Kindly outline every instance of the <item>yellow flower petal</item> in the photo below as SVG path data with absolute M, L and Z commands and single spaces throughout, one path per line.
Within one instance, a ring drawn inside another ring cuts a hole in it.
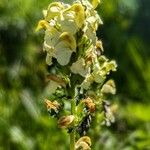
M 102 51 L 103 52 L 104 51 L 103 47 L 102 42 L 101 40 L 97 40 L 96 43 L 96 48 Z
M 75 3 L 75 5 L 74 3 L 70 9 L 71 11 L 72 9 L 75 13 L 75 21 L 78 27 L 81 28 L 84 23 L 85 17 L 85 13 L 84 8 L 81 4 L 77 3 Z
M 47 44 L 51 47 L 53 47 L 58 43 L 59 39 L 59 37 L 61 33 L 53 27 L 49 28 L 51 29 L 46 30 L 44 39 L 46 43 Z
M 64 8 L 62 4 L 59 2 L 55 2 L 51 3 L 48 7 L 46 19 L 47 20 L 49 21 L 50 20 L 56 16 L 58 16 L 59 15 L 61 10 Z
M 43 10 L 42 13 L 43 11 L 43 16 L 46 17 L 47 15 L 47 10 Z
M 76 41 L 74 37 L 71 33 L 65 32 L 64 32 L 60 35 L 59 39 L 64 42 L 74 51 L 75 51 L 76 47 Z
M 92 0 L 92 4 L 94 8 L 94 9 L 99 5 L 100 1 L 101 0 Z
M 43 28 L 46 29 L 49 27 L 49 23 L 48 22 L 44 20 L 40 20 L 38 23 L 36 30 L 35 29 L 36 32 Z
M 68 32 L 72 34 L 75 34 L 77 32 L 78 28 L 78 27 L 75 21 L 75 13 L 72 9 L 72 11 L 64 11 L 62 15 L 62 17 L 58 18 L 61 20 L 58 20 L 60 24 L 61 30 L 63 32 Z

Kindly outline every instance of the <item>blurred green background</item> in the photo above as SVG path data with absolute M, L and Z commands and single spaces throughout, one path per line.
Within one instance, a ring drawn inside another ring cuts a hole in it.
M 35 28 L 38 22 L 42 17 L 42 10 L 47 7 L 51 0 L 0 0 L 0 150 L 63 150 L 68 149 L 69 140 L 66 132 L 57 128 L 56 120 L 49 117 L 44 105 L 44 98 L 49 95 L 47 84 L 45 80 L 45 75 L 47 72 L 47 67 L 45 63 L 45 53 L 42 52 L 43 32 L 35 33 Z M 103 0 L 101 5 L 97 9 L 104 22 L 104 25 L 100 27 L 97 33 L 98 37 L 102 39 L 106 55 L 112 59 L 116 59 L 118 64 L 118 71 L 110 76 L 115 79 L 117 86 L 117 95 L 113 97 L 112 104 L 118 104 L 118 109 L 116 115 L 116 122 L 110 127 L 103 128 L 100 133 L 96 133 L 93 137 L 93 150 L 150 150 L 150 65 L 150 0 Z

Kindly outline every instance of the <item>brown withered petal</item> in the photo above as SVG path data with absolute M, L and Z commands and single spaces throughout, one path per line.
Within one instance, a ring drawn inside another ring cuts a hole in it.
M 54 81 L 64 87 L 66 87 L 66 85 L 65 81 L 61 78 L 55 75 L 47 75 L 47 80 L 51 80 Z
M 52 102 L 47 99 L 45 99 L 45 104 L 46 102 L 47 109 L 51 109 L 55 110 L 55 111 L 59 109 L 60 105 L 57 101 Z
M 90 99 L 89 97 L 81 101 L 84 103 L 85 103 L 85 104 L 88 108 L 91 113 L 95 112 L 95 108 L 96 110 L 94 102 L 93 103 L 92 99 Z
M 67 128 L 73 121 L 75 117 L 72 115 L 68 115 L 70 116 L 65 116 L 61 117 L 58 121 L 58 126 L 61 128 Z

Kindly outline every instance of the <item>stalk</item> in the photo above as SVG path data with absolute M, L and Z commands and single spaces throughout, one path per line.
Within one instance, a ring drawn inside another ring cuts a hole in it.
M 70 150 L 75 150 L 75 131 L 74 128 L 70 134 Z M 75 105 L 76 107 L 75 99 L 72 99 L 71 102 L 71 114 L 75 116 Z M 74 122 L 73 120 L 72 126 L 74 127 Z

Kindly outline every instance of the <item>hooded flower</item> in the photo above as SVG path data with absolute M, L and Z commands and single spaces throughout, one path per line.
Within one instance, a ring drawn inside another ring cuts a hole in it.
M 72 65 L 70 69 L 71 69 L 71 71 L 75 74 L 79 74 L 84 77 L 88 74 L 90 70 L 89 69 L 91 68 L 87 67 L 86 68 L 85 60 L 82 58 L 79 59 L 74 63 Z
M 102 87 L 101 92 L 105 94 L 110 94 L 108 93 L 112 94 L 116 94 L 116 89 L 114 80 L 108 80 Z
M 91 150 L 90 145 L 91 147 L 91 140 L 88 136 L 84 136 L 82 137 L 76 142 L 75 146 L 76 150 L 82 149 L 83 150 Z
M 52 3 L 48 6 L 48 7 L 45 19 L 48 21 L 51 21 L 49 20 L 54 19 L 54 17 L 58 16 L 59 14 L 60 16 L 60 12 L 63 8 L 64 10 L 64 7 L 61 2 L 54 2 Z
M 75 21 L 78 27 L 81 28 L 83 25 L 85 18 L 85 14 L 83 5 L 79 3 L 76 3 L 72 5 L 71 10 L 73 10 L 75 13 Z

